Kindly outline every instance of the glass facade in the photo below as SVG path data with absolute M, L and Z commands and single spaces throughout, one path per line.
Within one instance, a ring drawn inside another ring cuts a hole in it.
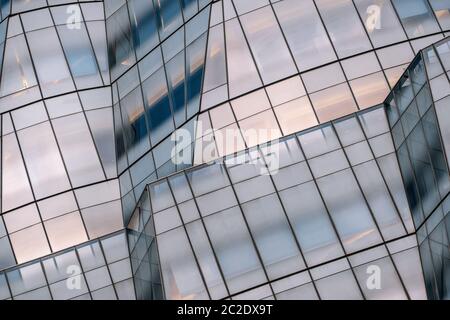
M 128 226 L 133 231 L 131 251 L 143 237 L 155 239 L 158 246 L 163 283 L 166 299 L 195 298 L 262 298 L 363 299 L 417 299 L 426 297 L 423 282 L 409 283 L 410 272 L 421 278 L 420 261 L 406 194 L 401 187 L 401 176 L 384 108 L 380 106 L 281 139 L 276 147 L 280 166 L 273 170 L 267 165 L 274 143 L 251 148 L 235 156 L 225 157 L 211 164 L 193 168 L 150 184 Z M 364 268 L 367 264 L 378 266 L 389 273 L 382 291 L 373 293 L 366 289 L 367 275 Z M 397 256 L 408 255 L 408 271 L 403 267 Z M 339 293 L 342 286 L 350 289 Z
M 0 299 L 428 299 L 448 299 L 448 212 L 450 139 L 449 82 L 450 60 L 450 1 L 429 0 L 3 0 L 0 9 Z M 382 282 L 372 282 L 378 270 Z

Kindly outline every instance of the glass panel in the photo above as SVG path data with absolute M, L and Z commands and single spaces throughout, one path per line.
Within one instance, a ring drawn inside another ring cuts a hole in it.
M 197 221 L 186 225 L 186 228 L 193 247 L 210 293 L 212 299 L 219 299 L 228 295 L 226 288 L 212 250 L 209 243 L 205 230 L 200 221 Z
M 354 168 L 358 180 L 375 217 L 385 241 L 404 235 L 405 231 L 399 216 L 393 203 L 375 162 L 376 161 L 372 161 L 362 164 Z
M 45 235 L 44 230 L 41 224 L 39 224 L 29 228 L 19 231 L 10 235 L 10 239 L 18 264 L 23 263 L 46 255 L 51 252 Z
M 23 153 L 34 192 L 37 198 L 45 197 L 69 189 L 70 186 L 64 166 L 60 156 L 52 130 L 48 122 L 45 122 L 38 125 L 22 130 L 18 132 L 18 138 L 22 148 Z
M 299 186 L 280 192 L 280 196 L 287 214 L 290 220 L 296 236 L 299 242 L 308 266 L 312 266 L 327 261 L 334 259 L 344 254 L 320 196 L 314 182 L 309 182 Z
M 241 94 L 249 91 L 261 85 L 261 80 L 260 80 L 254 63 L 237 19 L 233 19 L 225 23 L 225 31 L 227 51 L 228 76 L 230 97 L 235 97 Z
M 142 88 L 144 95 L 145 108 L 148 115 L 149 126 L 150 128 L 152 145 L 155 145 L 174 130 L 174 126 L 167 88 L 166 77 L 165 79 L 164 69 L 160 69 L 142 84 Z
M 366 29 L 375 47 L 379 47 L 395 43 L 406 40 L 405 34 L 395 12 L 390 1 L 388 0 L 355 0 L 354 2 L 363 21 Z
M 321 123 L 326 122 L 357 111 L 357 107 L 351 94 L 348 84 L 344 84 L 346 83 L 315 93 L 310 96 L 318 118 Z
M 128 17 L 127 6 L 123 6 L 110 17 L 106 21 L 107 36 L 109 64 L 111 71 L 112 80 L 117 79 L 119 75 L 128 69 L 135 62 L 135 58 L 132 39 L 129 35 L 131 34 L 131 29 Z
M 15 134 L 10 134 L 6 136 L 3 136 L 2 143 L 2 198 L 2 211 L 4 212 L 29 202 L 33 201 L 33 196 L 20 152 Z
M 81 89 L 103 85 L 103 83 L 98 68 L 96 60 L 86 28 L 84 23 L 80 23 L 80 28 L 68 28 L 66 25 L 57 27 L 58 32 L 70 67 L 71 72 L 75 82 L 77 89 Z
M 224 187 L 229 184 L 224 167 L 221 165 L 211 165 L 200 169 L 187 172 L 187 176 L 192 186 L 193 191 L 196 196 Z
M 371 45 L 363 28 L 357 13 L 351 0 L 317 0 L 316 3 L 321 14 L 331 39 L 336 49 L 337 53 L 341 58 L 356 54 L 371 49 Z
M 142 58 L 144 54 L 151 50 L 158 42 L 158 37 L 156 23 L 156 17 L 152 1 L 142 0 L 130 0 L 128 2 L 129 10 L 133 39 L 136 49 L 136 54 L 138 59 Z
M 351 271 L 349 270 L 316 281 L 316 286 L 320 296 L 324 300 L 362 300 L 363 298 L 359 288 Z M 342 290 L 343 287 L 346 290 Z
M 358 267 L 354 269 L 356 277 L 358 280 L 367 300 L 407 300 L 407 297 L 404 291 L 398 275 L 392 263 L 391 259 L 388 257 L 379 260 L 373 261 L 367 264 Z M 370 278 L 371 273 L 369 268 L 378 267 L 382 275 L 380 288 L 375 290 L 368 289 L 367 283 L 370 282 L 369 276 Z
M 277 117 L 284 135 L 290 134 L 314 126 L 318 123 L 315 115 L 308 98 L 305 97 L 289 102 L 274 109 Z
M 16 37 L 8 39 L 6 42 L 5 52 L 3 58 L 3 69 L 0 88 L 0 95 L 3 96 L 25 89 L 35 86 L 37 83 L 32 66 L 25 39 L 23 35 L 20 35 Z
M 450 27 L 450 1 L 448 0 L 430 0 L 430 3 L 441 26 L 443 30 L 449 29 Z
M 226 83 L 226 61 L 225 52 L 224 35 L 223 24 L 214 27 L 209 30 L 208 47 L 206 62 L 205 74 L 203 87 L 203 91 L 206 92 Z
M 187 238 L 183 228 L 178 228 L 158 236 L 158 246 L 160 255 L 161 269 L 163 275 L 166 298 L 170 300 L 183 299 L 207 299 L 208 297 L 201 277 Z
M 296 73 L 296 69 L 289 52 L 271 8 L 265 6 L 265 8 L 252 12 L 241 17 L 241 22 L 253 53 L 264 83 L 270 83 Z M 272 50 L 267 50 L 269 44 Z
M 260 253 L 269 277 L 269 278 L 274 279 L 303 269 L 305 266 L 302 258 L 280 203 L 276 195 L 274 194 L 243 204 L 242 209 L 249 224 L 249 227 Z
M 177 29 L 183 22 L 181 10 L 179 1 L 165 0 L 159 0 L 155 2 L 155 6 L 157 10 L 159 21 L 159 32 L 162 40 L 165 38 Z
M 392 0 L 404 27 L 407 33 L 408 37 L 413 38 L 440 31 L 439 27 L 434 17 L 434 14 L 429 6 L 428 1 L 424 0 L 412 0 L 408 1 L 396 0 Z
M 322 23 L 312 0 L 301 1 L 293 0 L 285 0 L 273 4 L 274 9 L 285 35 L 290 48 L 300 71 L 312 68 L 334 60 L 336 57 Z M 308 42 L 308 46 L 303 45 Z
M 186 72 L 187 76 L 186 89 L 186 100 L 187 106 L 186 115 L 187 119 L 188 119 L 199 111 L 200 96 L 203 80 L 204 75 L 203 75 L 205 59 L 206 42 L 207 38 L 205 34 L 187 47 L 186 52 Z
M 64 57 L 56 32 L 54 28 L 48 28 L 27 33 L 27 37 L 31 53 L 39 80 L 44 97 L 59 94 L 65 92 L 74 90 L 75 88 L 72 81 L 71 76 Z M 42 45 L 43 42 L 47 45 Z
M 22 267 L 18 269 L 11 271 L 7 273 L 7 277 L 13 296 L 44 286 L 46 283 L 45 276 L 40 264 L 36 263 L 31 265 Z
M 231 293 L 235 293 L 253 286 L 263 283 L 267 281 L 243 219 L 239 208 L 237 207 L 209 216 L 204 219 L 206 227 L 229 289 Z
M 321 178 L 317 182 L 335 224 L 337 230 L 348 253 L 360 250 L 371 246 L 380 243 L 382 240 L 375 225 L 367 206 L 350 169 L 349 169 Z
M 138 87 L 124 98 L 120 102 L 122 116 L 124 136 L 129 160 L 132 164 L 134 162 L 147 151 L 149 150 L 150 146 L 149 142 L 147 125 L 140 87 Z
M 105 178 L 92 138 L 91 134 L 87 125 L 84 115 L 81 113 L 78 114 L 52 120 L 53 125 L 66 167 L 68 171 L 73 187 L 80 186 L 99 181 Z

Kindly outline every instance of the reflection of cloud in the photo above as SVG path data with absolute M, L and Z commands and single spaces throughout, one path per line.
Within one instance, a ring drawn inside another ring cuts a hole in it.
M 352 244 L 352 243 L 357 241 L 367 236 L 375 231 L 375 229 L 370 229 L 368 230 L 360 233 L 353 236 L 344 242 L 346 242 L 346 244 Z

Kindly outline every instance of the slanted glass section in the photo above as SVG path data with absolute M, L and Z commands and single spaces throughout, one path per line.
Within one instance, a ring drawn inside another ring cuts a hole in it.
M 420 252 L 422 260 L 427 295 L 429 299 L 438 300 L 450 300 L 450 280 L 449 257 L 449 249 L 450 241 L 449 237 L 450 231 L 450 196 L 447 196 L 430 216 L 427 222 L 421 226 L 417 233 L 420 246 Z
M 422 275 L 412 219 L 402 181 L 384 107 L 380 106 L 368 110 L 219 159 L 210 164 L 191 168 L 149 184 L 127 227 L 131 230 L 131 249 L 136 251 L 140 243 L 144 246 L 139 257 L 131 260 L 135 269 L 143 267 L 146 260 L 145 279 L 135 281 L 151 284 L 151 288 L 142 295 L 158 298 L 154 291 L 163 286 L 165 299 L 214 299 L 251 297 L 258 299 L 286 298 L 309 299 L 418 299 L 426 297 L 423 282 L 413 286 L 409 283 L 408 270 L 421 280 Z M 389 277 L 389 285 L 376 294 L 366 288 L 367 275 L 366 270 L 369 265 L 378 265 Z M 159 257 L 161 276 L 153 273 L 155 257 Z M 407 254 L 410 266 L 406 269 L 399 256 Z M 335 287 L 336 283 L 347 288 L 344 292 Z M 395 249 L 385 242 L 399 243 Z
M 450 190 L 449 173 L 444 147 L 442 143 L 439 123 L 434 102 L 437 93 L 433 88 L 436 84 L 428 79 L 427 72 L 433 72 L 423 56 L 419 54 L 404 74 L 386 101 L 387 112 L 397 154 L 410 207 L 413 213 L 415 227 L 419 228 L 422 224 L 435 209 L 441 200 L 446 197 Z M 426 59 L 430 58 L 429 51 L 425 50 L 422 54 L 427 54 Z M 443 84 L 448 86 L 447 78 Z
M 135 300 L 135 294 L 131 267 L 127 244 L 126 233 L 123 231 L 73 247 L 54 255 L 45 256 L 32 262 L 0 271 L 0 299 L 25 300 Z
M 119 8 L 109 8 L 111 12 L 107 20 L 107 25 L 111 24 L 108 42 L 112 77 L 113 81 L 112 88 L 117 163 L 121 184 L 125 222 L 129 219 L 145 185 L 157 177 L 162 177 L 183 168 L 172 162 L 172 152 L 175 142 L 171 136 L 178 129 L 183 128 L 195 135 L 195 121 L 199 112 L 204 75 L 211 6 L 207 5 L 208 1 L 201 1 L 200 7 L 196 1 L 183 2 L 183 7 L 176 1 L 139 1 L 129 1 Z

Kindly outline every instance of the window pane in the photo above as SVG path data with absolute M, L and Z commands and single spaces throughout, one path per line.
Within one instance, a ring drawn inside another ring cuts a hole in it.
M 249 224 L 249 227 L 260 253 L 269 277 L 273 279 L 301 270 L 305 267 L 303 260 L 287 221 L 284 212 L 276 195 L 274 194 L 243 204 L 242 209 Z
M 227 291 L 217 264 L 211 247 L 210 247 L 208 238 L 204 228 L 200 220 L 186 225 L 187 231 L 201 268 L 212 299 L 218 299 L 228 296 Z
M 396 0 L 392 0 L 404 27 L 407 33 L 408 37 L 413 38 L 440 31 L 440 30 L 436 21 L 433 13 L 426 0 L 412 0 L 408 1 Z
M 178 228 L 158 236 L 158 244 L 160 256 L 161 270 L 163 275 L 166 298 L 170 300 L 181 299 L 207 299 L 208 297 L 201 277 L 187 238 L 183 228 Z
M 142 88 L 144 95 L 144 100 L 146 111 L 148 114 L 148 118 L 151 134 L 151 139 L 152 145 L 154 145 L 162 140 L 166 136 L 174 130 L 174 126 L 167 88 L 166 77 L 165 79 L 164 69 L 160 69 L 142 84 Z
M 69 189 L 70 185 L 52 131 L 48 121 L 38 125 L 24 129 L 18 132 L 18 136 L 22 149 L 34 192 L 37 198 L 45 197 Z
M 19 231 L 10 235 L 10 238 L 15 255 L 19 264 L 32 260 L 39 257 L 45 256 L 51 252 L 45 235 L 44 230 L 41 224 L 39 224 L 29 228 Z
M 316 281 L 316 286 L 320 296 L 324 300 L 362 300 L 363 298 L 353 275 L 351 271 L 349 270 Z M 345 290 L 341 289 L 345 287 Z
M 84 115 L 79 113 L 74 115 L 56 119 L 52 121 L 57 138 L 63 157 L 67 169 L 73 186 L 75 187 L 99 181 L 104 179 L 103 171 L 88 127 Z
M 374 261 L 358 267 L 354 269 L 357 278 L 364 293 L 366 299 L 371 300 L 407 300 L 407 297 L 404 291 L 398 275 L 392 263 L 391 259 L 389 257 Z M 374 290 L 368 289 L 367 284 L 369 280 L 370 273 L 368 268 L 374 266 L 379 267 L 383 275 L 380 289 Z
M 382 72 L 381 72 L 350 81 L 350 85 L 355 96 L 357 102 L 359 106 L 359 109 L 363 109 L 374 106 L 383 102 L 390 91 L 385 78 Z
M 309 0 L 304 1 L 288 0 L 274 3 L 274 9 L 288 42 L 290 48 L 300 71 L 318 66 L 334 60 L 336 57 L 322 23 L 314 5 L 313 1 Z M 303 45 L 308 42 L 307 46 Z
M 38 262 L 27 266 L 24 266 L 18 269 L 8 272 L 7 276 L 13 296 L 44 286 L 46 283 L 45 276 L 41 266 Z
M 139 59 L 146 53 L 152 49 L 158 42 L 158 36 L 156 26 L 156 17 L 152 1 L 140 0 L 130 0 L 128 2 L 130 18 L 131 18 L 133 41 L 135 45 L 137 58 Z
M 159 32 L 162 40 L 165 38 L 177 29 L 183 22 L 181 10 L 179 1 L 165 0 L 155 1 L 155 5 L 158 15 L 159 21 L 158 19 L 159 25 Z
M 131 35 L 131 29 L 128 17 L 126 4 L 124 5 L 106 20 L 106 25 L 108 40 L 108 54 L 112 80 L 117 79 L 119 75 L 128 69 L 135 61 L 132 38 L 127 35 Z
M 276 20 L 270 7 L 265 8 L 252 12 L 241 17 L 241 21 L 248 40 L 264 83 L 270 83 L 296 73 L 296 69 L 291 57 Z M 267 50 L 270 45 L 271 50 Z
M 337 237 L 317 189 L 313 182 L 309 182 L 293 188 L 280 192 L 280 196 L 301 247 L 307 263 L 310 266 L 334 259 L 344 254 Z
M 338 54 L 341 58 L 356 54 L 371 49 L 371 45 L 363 28 L 360 20 L 351 0 L 318 0 L 316 2 L 325 24 Z
M 79 28 L 70 28 L 66 25 L 57 27 L 58 32 L 74 79 L 77 89 L 81 89 L 103 85 L 103 83 L 98 69 L 95 55 L 91 45 L 90 39 L 86 30 L 85 24 L 81 23 Z
M 443 30 L 449 29 L 450 27 L 450 1 L 448 0 L 430 0 L 430 3 Z
M 220 264 L 230 292 L 233 293 L 252 287 L 267 281 L 255 250 L 241 214 L 239 208 L 236 207 L 210 216 L 204 219 L 208 233 Z
M 208 47 L 207 55 L 206 60 L 206 69 L 204 78 L 203 91 L 205 92 L 211 90 L 220 86 L 226 83 L 226 61 L 225 56 L 224 35 L 223 24 L 214 27 L 209 30 Z
M 251 90 L 261 85 L 261 80 L 260 80 L 254 63 L 252 57 L 237 19 L 233 19 L 225 22 L 225 31 L 227 51 L 228 76 L 230 97 L 234 97 Z
M 388 0 L 354 0 L 355 4 L 362 19 L 364 21 L 365 27 L 375 47 L 379 47 L 395 43 L 406 40 L 405 34 L 395 12 L 390 1 Z
M 200 169 L 187 172 L 187 175 L 190 182 L 195 196 L 196 196 L 224 187 L 229 184 L 224 167 L 221 165 L 211 165 Z
M 130 163 L 134 162 L 147 151 L 149 150 L 150 146 L 149 142 L 147 125 L 140 87 L 138 87 L 124 98 L 120 102 L 122 117 L 124 134 L 127 151 Z
M 33 201 L 33 196 L 20 152 L 15 134 L 10 134 L 2 138 L 3 145 L 2 159 L 2 211 L 4 212 L 29 202 Z
M 119 201 L 114 201 L 104 204 L 88 208 L 81 211 L 86 228 L 89 235 L 91 239 L 108 234 L 123 228 L 123 219 L 121 206 Z
M 313 94 L 312 93 L 311 98 L 312 102 L 315 109 L 320 122 L 323 123 L 357 111 L 357 107 L 351 94 L 348 84 L 345 83 Z
M 405 231 L 398 214 L 378 169 L 374 160 L 359 165 L 354 168 L 355 173 L 368 202 L 371 208 L 385 241 L 404 235 Z
M 0 91 L 0 95 L 3 96 L 37 85 L 37 83 L 32 66 L 25 40 L 24 35 L 19 35 L 19 36 L 11 38 L 7 40 L 3 60 L 3 68 Z
M 64 57 L 56 32 L 54 28 L 49 28 L 27 33 L 27 36 L 32 56 L 43 94 L 45 96 L 55 95 L 61 93 L 74 90 L 75 88 L 72 81 L 71 76 Z M 42 45 L 43 42 L 47 45 Z
M 379 234 L 365 202 L 350 169 L 345 170 L 322 178 L 317 181 L 325 202 L 329 210 L 341 239 L 345 248 L 348 253 L 360 250 L 371 246 L 380 243 L 382 239 Z

